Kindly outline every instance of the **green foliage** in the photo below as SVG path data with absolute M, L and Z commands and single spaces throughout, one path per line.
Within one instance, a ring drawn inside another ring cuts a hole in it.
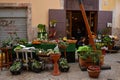
M 37 69 L 42 68 L 42 63 L 41 63 L 38 61 L 34 59 L 33 61 L 32 59 L 32 65 L 31 66 L 33 70 L 34 68 Z
M 90 52 L 91 51 L 91 47 L 84 45 L 86 46 L 80 46 L 77 51 L 78 52 Z
M 87 59 L 89 57 L 91 50 L 92 50 L 90 46 L 80 46 L 77 51 L 79 57 L 81 57 L 83 59 Z
M 95 43 L 97 50 L 101 50 L 102 47 L 106 45 L 102 42 L 97 42 Z
M 50 21 L 50 24 L 53 25 L 57 23 L 57 21 L 53 19 L 53 20 Z
M 67 47 L 69 44 L 68 42 L 60 40 L 58 43 L 58 45 L 62 45 Z
M 15 61 L 10 68 L 10 71 L 19 71 L 20 70 L 22 65 L 20 61 Z
M 95 50 L 91 51 L 90 57 L 91 57 L 94 64 L 96 64 L 98 61 L 99 63 L 100 57 L 102 54 L 103 53 L 99 50 L 97 50 L 93 51 Z
M 80 46 L 77 51 L 78 55 L 81 59 L 85 60 L 89 58 L 91 58 L 92 59 L 94 63 L 98 62 L 101 54 L 102 54 L 101 50 L 94 50 L 89 46 Z
M 39 30 L 39 32 L 46 32 L 45 25 L 43 24 L 38 24 L 38 26 L 37 26 Z
M 69 66 L 66 58 L 60 58 L 59 61 L 59 65 L 63 68 L 68 68 Z
M 107 46 L 108 45 L 112 45 L 112 38 L 109 37 L 109 35 L 104 35 L 106 36 L 103 36 L 102 42 Z

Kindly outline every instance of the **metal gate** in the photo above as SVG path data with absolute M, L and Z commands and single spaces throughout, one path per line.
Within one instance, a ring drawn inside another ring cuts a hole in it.
M 13 38 L 17 36 L 18 37 L 21 39 L 27 39 L 27 9 L 25 8 L 0 8 L 0 41 L 4 41 L 10 38 Z

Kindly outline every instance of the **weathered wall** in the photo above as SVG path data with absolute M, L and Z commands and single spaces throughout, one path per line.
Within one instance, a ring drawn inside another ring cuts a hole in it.
M 107 11 L 106 10 L 108 11 L 109 9 L 110 11 L 114 9 L 115 5 L 115 1 L 117 0 L 99 0 L 101 3 L 101 8 L 99 9 Z
M 114 12 L 113 17 L 113 22 L 112 33 L 113 35 L 117 35 L 119 39 L 117 42 L 116 40 L 116 45 L 120 46 L 120 10 L 119 11 L 120 5 L 120 0 L 114 0 L 116 1 L 115 4 L 115 9 L 112 11 Z
M 60 5 L 60 1 L 58 0 L 0 0 L 0 3 L 31 3 L 32 5 L 32 26 L 36 26 L 40 23 L 48 25 L 48 10 L 51 9 L 60 9 L 61 8 Z

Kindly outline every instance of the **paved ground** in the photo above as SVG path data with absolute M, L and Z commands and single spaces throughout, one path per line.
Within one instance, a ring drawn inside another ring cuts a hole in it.
M 107 70 L 102 70 L 98 79 L 95 79 L 89 78 L 87 71 L 81 71 L 78 65 L 78 62 L 73 63 L 69 63 L 69 64 L 71 67 L 69 71 L 70 72 L 64 73 L 62 73 L 58 76 L 54 76 L 50 73 L 53 71 L 46 71 L 39 73 L 35 73 L 28 71 L 24 71 L 19 75 L 10 75 L 12 74 L 8 71 L 10 70 L 6 70 L 0 71 L 0 80 L 120 80 L 120 53 L 114 53 L 110 54 L 111 53 L 105 55 L 105 59 L 104 63 L 110 65 L 111 67 L 111 69 Z

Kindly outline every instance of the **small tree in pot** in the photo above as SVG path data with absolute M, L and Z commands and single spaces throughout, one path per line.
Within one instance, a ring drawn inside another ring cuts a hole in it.
M 100 62 L 100 55 L 103 53 L 101 51 L 95 50 L 96 51 L 91 51 L 91 56 L 93 63 L 93 65 L 88 66 L 87 70 L 90 77 L 94 78 L 98 78 L 101 70 L 100 69 L 100 64 L 99 66 Z

